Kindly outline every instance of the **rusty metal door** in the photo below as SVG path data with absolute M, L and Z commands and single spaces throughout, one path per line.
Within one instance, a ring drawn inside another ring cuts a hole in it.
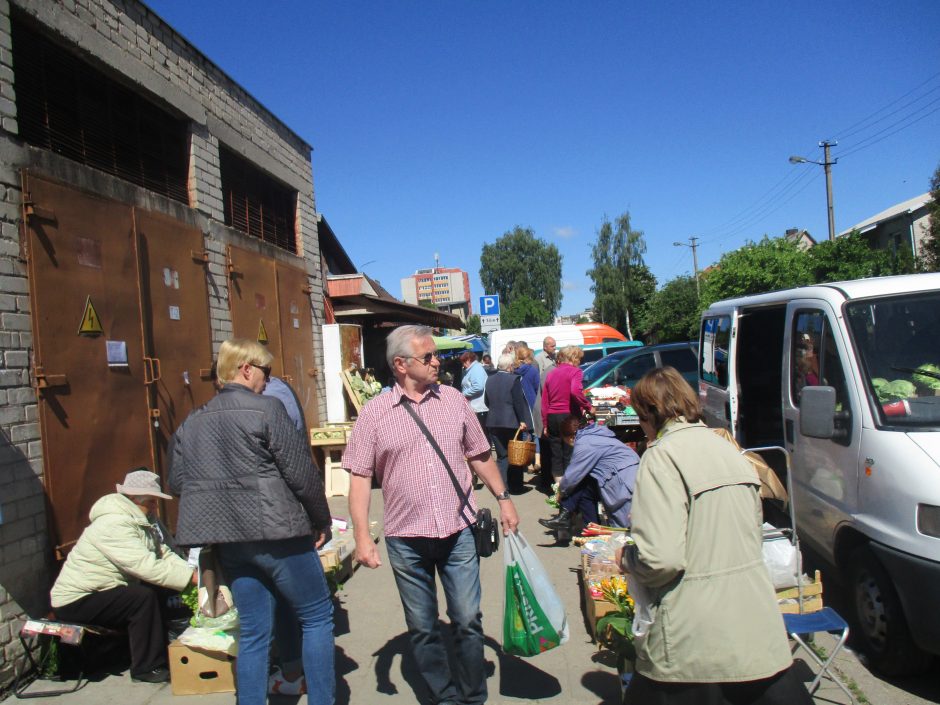
M 112 492 L 127 470 L 140 465 L 152 466 L 153 457 L 148 420 L 138 288 L 138 272 L 132 207 L 73 190 L 24 172 L 24 185 L 36 375 L 47 495 L 53 508 L 51 523 L 54 545 L 60 550 L 76 540 L 88 522 L 87 510 L 101 496 Z
M 277 293 L 277 283 L 274 259 L 234 246 L 229 246 L 230 287 L 229 292 L 234 337 L 256 340 L 264 344 L 274 357 L 272 364 L 272 373 L 277 376 L 283 376 Z
M 150 386 L 149 413 L 155 444 L 155 471 L 166 477 L 168 467 L 166 455 L 170 437 L 191 412 L 213 398 L 214 390 L 210 375 L 212 352 L 206 273 L 207 260 L 202 233 L 197 229 L 156 213 L 134 209 L 140 269 L 140 292 L 145 348 L 150 352 L 144 363 L 145 382 Z M 164 502 L 164 516 L 171 528 L 175 526 L 176 502 Z
M 312 326 L 312 314 L 307 275 L 305 271 L 279 263 L 276 265 L 279 315 L 284 377 L 291 385 L 300 400 L 308 427 L 318 425 L 319 419 L 316 395 L 316 369 L 313 351 Z

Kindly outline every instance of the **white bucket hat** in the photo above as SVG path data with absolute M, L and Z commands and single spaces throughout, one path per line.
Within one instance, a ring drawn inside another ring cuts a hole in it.
M 125 478 L 124 484 L 116 484 L 116 489 L 119 493 L 130 496 L 151 496 L 158 497 L 169 500 L 174 498 L 173 497 L 161 491 L 160 480 L 158 475 L 143 468 L 139 468 L 128 473 Z

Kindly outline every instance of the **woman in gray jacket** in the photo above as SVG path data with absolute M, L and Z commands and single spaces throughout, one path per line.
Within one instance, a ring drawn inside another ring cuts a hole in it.
M 325 496 L 322 474 L 314 464 L 304 434 L 299 434 L 279 399 L 261 395 L 271 371 L 272 355 L 256 341 L 232 340 L 221 344 L 217 368 L 219 381 L 224 385 L 217 396 L 188 417 L 174 435 L 169 482 L 172 491 L 181 497 L 176 541 L 185 546 L 215 544 L 241 618 L 237 673 L 239 705 L 264 705 L 268 690 L 268 659 L 275 596 L 288 601 L 301 625 L 303 644 L 303 667 L 310 705 L 334 703 L 334 654 L 332 604 L 324 573 L 315 548 L 329 538 L 331 519 Z
M 650 444 L 641 460 L 632 505 L 632 534 L 635 544 L 625 550 L 621 560 L 629 582 L 638 581 L 650 592 L 654 620 L 646 636 L 638 639 L 635 674 L 628 692 L 629 701 L 649 705 L 726 705 L 812 705 L 806 689 L 791 670 L 792 658 L 770 578 L 762 560 L 760 482 L 751 464 L 730 444 L 701 423 L 701 410 L 695 393 L 675 369 L 667 367 L 651 370 L 634 387 L 631 399 Z

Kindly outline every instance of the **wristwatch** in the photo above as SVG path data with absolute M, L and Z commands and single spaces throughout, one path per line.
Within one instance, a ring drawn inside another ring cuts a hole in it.
M 501 493 L 497 495 L 495 495 L 495 497 L 498 501 L 509 500 L 510 498 L 510 494 L 508 490 L 508 488 Z

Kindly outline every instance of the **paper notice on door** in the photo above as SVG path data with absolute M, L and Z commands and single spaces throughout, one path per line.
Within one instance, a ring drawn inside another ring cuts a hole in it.
M 108 340 L 106 343 L 106 350 L 107 362 L 109 367 L 128 367 L 127 345 L 125 341 L 116 341 Z
M 181 320 L 180 312 L 180 308 L 177 306 L 169 306 L 169 318 L 176 321 Z

